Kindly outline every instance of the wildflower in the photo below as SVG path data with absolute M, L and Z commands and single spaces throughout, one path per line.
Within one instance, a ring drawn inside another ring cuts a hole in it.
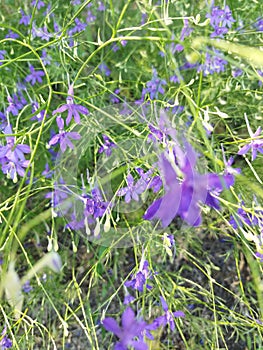
M 98 152 L 101 153 L 105 152 L 106 156 L 108 157 L 110 156 L 112 152 L 112 148 L 116 147 L 116 144 L 110 141 L 109 137 L 108 136 L 103 134 L 102 136 L 104 141 L 104 142 L 100 148 L 99 148 Z
M 0 61 L 3 60 L 4 60 L 4 56 L 6 53 L 6 51 L 4 50 L 0 50 Z M 0 67 L 3 63 L 4 62 L 0 62 Z
M 41 0 L 33 0 L 31 3 L 32 6 L 36 6 L 38 10 L 41 9 L 41 8 L 46 6 L 45 3 Z
M 120 103 L 120 101 L 118 97 L 115 95 L 118 95 L 120 93 L 120 89 L 115 89 L 113 94 L 112 92 L 110 96 L 110 101 L 115 104 L 116 103 Z
M 20 8 L 20 12 L 22 16 L 22 17 L 19 22 L 19 24 L 25 24 L 23 25 L 28 26 L 30 23 L 31 17 L 30 15 L 26 15 L 24 11 L 21 9 Z
M 106 75 L 107 76 L 109 76 L 111 73 L 111 71 L 105 63 L 101 63 L 98 67 L 102 73 Z
M 54 111 L 53 111 L 52 115 L 56 114 L 57 113 L 62 113 L 67 110 L 68 111 L 68 115 L 66 119 L 66 124 L 67 126 L 70 122 L 73 116 L 76 123 L 79 124 L 80 122 L 80 117 L 79 113 L 86 115 L 90 113 L 89 112 L 87 108 L 81 105 L 74 104 L 74 96 L 73 85 L 72 83 L 69 87 L 68 91 L 67 104 L 65 104 L 60 107 Z
M 97 10 L 102 12 L 106 10 L 106 8 L 103 2 L 102 1 L 98 1 L 97 6 L 98 4 L 98 6 Z
M 19 35 L 11 30 L 9 30 L 7 36 L 6 34 L 6 38 L 18 39 L 19 37 Z
M 78 33 L 85 30 L 87 26 L 87 24 L 83 23 L 77 18 L 75 20 L 76 25 L 72 29 L 68 31 L 68 34 L 71 36 L 76 33 Z
M 213 6 L 211 10 L 211 13 L 206 15 L 207 18 L 210 18 L 210 25 L 213 27 L 214 31 L 211 35 L 211 37 L 224 37 L 224 36 L 232 26 L 232 25 L 235 21 L 232 16 L 232 13 L 229 7 L 227 5 L 222 9 L 217 6 Z
M 142 339 L 138 339 L 141 337 L 141 334 L 145 328 L 146 324 L 144 321 L 137 321 L 135 317 L 134 311 L 129 307 L 122 313 L 122 327 L 119 326 L 115 319 L 109 317 L 105 318 L 102 322 L 103 327 L 107 330 L 115 334 L 120 340 L 115 344 L 114 350 L 128 350 L 128 347 L 131 346 L 136 350 L 147 350 L 148 346 L 144 343 Z M 137 337 L 137 340 L 133 339 Z
M 188 37 L 191 33 L 193 30 L 193 28 L 189 27 L 189 21 L 188 19 L 184 19 L 184 25 L 181 32 L 180 39 L 182 41 L 184 41 L 185 37 Z
M 23 284 L 22 289 L 25 293 L 28 293 L 33 290 L 33 288 L 30 284 L 30 281 L 29 280 L 27 281 Z
M 143 186 L 138 186 L 138 184 L 136 184 L 135 185 L 133 176 L 129 173 L 127 176 L 126 180 L 127 184 L 127 187 L 121 188 L 117 193 L 118 196 L 125 196 L 125 202 L 128 203 L 133 199 L 133 200 L 138 201 L 139 199 L 139 194 L 143 193 L 144 191 L 144 190 Z
M 81 137 L 79 133 L 75 132 L 66 132 L 64 129 L 64 120 L 60 117 L 57 118 L 57 122 L 59 129 L 59 134 L 54 135 L 51 139 L 48 144 L 50 146 L 52 146 L 58 143 L 60 144 L 60 148 L 63 154 L 66 151 L 67 147 L 74 149 L 74 145 L 72 143 L 70 139 L 77 140 L 79 140 Z
M 144 88 L 143 89 L 142 94 L 142 98 L 144 98 L 147 93 L 151 96 L 150 97 L 151 100 L 156 99 L 158 98 L 159 94 L 163 95 L 165 91 L 163 86 L 168 84 L 167 83 L 164 79 L 162 79 L 158 78 L 157 70 L 153 68 L 153 76 L 151 80 L 146 83 L 146 87 Z
M 228 63 L 223 57 L 220 51 L 213 48 L 213 50 L 212 48 L 213 54 L 211 54 L 207 52 L 205 55 L 205 62 L 199 66 L 197 70 L 198 72 L 203 71 L 204 75 L 206 76 L 210 74 L 218 73 L 223 72 L 225 71 L 225 67 Z
M 263 18 L 261 17 L 259 18 L 258 18 L 255 24 L 254 23 L 254 27 L 258 30 L 256 31 L 263 32 Z
M 162 296 L 160 296 L 162 307 L 165 313 L 164 315 L 159 317 L 154 320 L 153 325 L 157 328 L 159 328 L 161 326 L 166 326 L 168 323 L 172 332 L 175 328 L 174 317 L 178 318 L 179 317 L 185 317 L 185 315 L 183 311 L 179 311 L 171 312 L 169 311 L 168 306 L 166 302 Z
M 247 116 L 245 113 L 245 118 L 249 135 L 252 140 L 247 144 L 242 147 L 238 152 L 237 154 L 239 155 L 243 155 L 246 154 L 251 148 L 252 154 L 252 161 L 254 161 L 255 160 L 257 156 L 257 152 L 259 152 L 263 154 L 263 140 L 259 140 L 259 139 L 254 140 L 254 138 L 257 138 L 261 133 L 261 127 L 258 127 L 255 133 L 253 133 L 250 127 Z
M 144 219 L 149 220 L 156 218 L 161 220 L 163 227 L 168 226 L 176 215 L 178 215 L 191 226 L 199 226 L 202 220 L 201 215 L 201 210 L 199 203 L 201 202 L 216 209 L 220 208 L 218 199 L 214 197 L 214 191 L 221 192 L 224 187 L 228 187 L 233 184 L 233 177 L 229 175 L 220 176 L 213 173 L 203 174 L 199 174 L 194 168 L 196 164 L 197 156 L 188 142 L 185 143 L 186 154 L 184 155 L 180 147 L 176 145 L 173 150 L 173 155 L 176 159 L 172 162 L 169 158 L 169 153 L 163 153 L 160 157 L 159 166 L 163 174 L 166 192 L 164 196 L 154 201 L 144 215 Z M 179 173 L 183 178 L 180 182 L 178 178 Z
M 35 120 L 40 121 L 44 120 L 43 119 L 45 114 L 45 110 L 42 109 L 41 111 L 36 114 L 32 117 L 29 119 L 33 121 Z M 32 102 L 32 113 L 35 113 L 39 108 L 38 102 Z
M 33 86 L 34 84 L 35 86 L 36 82 L 42 83 L 42 78 L 40 78 L 46 74 L 42 71 L 36 71 L 32 65 L 30 65 L 30 73 L 25 79 L 25 81 L 29 83 L 30 81 Z
M 87 23 L 91 23 L 95 21 L 96 20 L 96 16 L 93 14 L 91 10 L 88 10 L 86 19 Z
M 96 219 L 102 217 L 104 214 L 106 210 L 109 205 L 109 203 L 104 201 L 100 192 L 98 188 L 94 188 L 93 190 L 92 188 L 91 194 L 83 194 L 82 196 L 82 200 L 84 204 L 84 213 L 85 217 L 91 216 Z
M 45 197 L 51 200 L 50 203 L 52 208 L 57 208 L 58 206 L 62 207 L 63 205 L 63 210 L 67 211 L 71 206 L 70 202 L 67 203 L 67 207 L 65 204 L 66 198 L 67 200 L 69 196 L 69 192 L 65 182 L 63 178 L 61 177 L 59 180 L 54 182 L 54 190 L 51 191 L 46 194 Z
M 151 289 L 152 287 L 150 285 L 146 284 L 147 279 L 151 278 L 152 275 L 148 268 L 149 264 L 147 260 L 142 259 L 140 265 L 138 272 L 134 275 L 130 281 L 127 281 L 123 284 L 127 287 L 143 292 L 144 286 L 148 289 Z
M 1 341 L 0 339 L 0 344 L 1 350 L 9 349 L 12 348 L 13 345 L 11 339 L 10 340 L 6 334 L 6 328 L 5 326 L 1 334 L 2 336 Z

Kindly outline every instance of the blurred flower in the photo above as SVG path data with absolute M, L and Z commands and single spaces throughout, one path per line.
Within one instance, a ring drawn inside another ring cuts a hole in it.
M 212 48 L 213 54 L 211 54 L 207 52 L 205 55 L 205 62 L 202 64 L 200 64 L 197 70 L 198 72 L 203 71 L 204 75 L 206 76 L 210 74 L 218 73 L 223 72 L 225 71 L 225 67 L 228 63 L 223 57 L 222 53 L 220 51 L 213 48 L 213 50 Z
M 109 76 L 111 73 L 111 71 L 105 63 L 101 63 L 98 67 L 102 73 L 106 75 L 107 76 Z
M 225 187 L 228 187 L 233 184 L 233 175 L 226 175 L 220 176 L 214 173 L 203 174 L 199 174 L 195 169 L 197 159 L 197 155 L 189 143 L 185 141 L 185 155 L 179 146 L 174 146 L 173 153 L 165 152 L 160 156 L 159 164 L 164 180 L 166 192 L 164 196 L 154 201 L 144 215 L 144 219 L 151 220 L 155 218 L 161 220 L 163 227 L 168 226 L 176 215 L 178 215 L 191 226 L 199 226 L 202 220 L 200 202 L 210 206 L 216 209 L 220 208 L 218 199 L 213 196 L 214 190 L 218 193 L 222 191 Z M 180 181 L 178 174 L 183 178 Z M 174 160 L 170 159 L 174 156 Z
M 30 23 L 31 17 L 30 15 L 26 15 L 24 11 L 21 9 L 20 8 L 20 12 L 22 16 L 22 17 L 19 22 L 19 24 L 25 24 L 23 25 L 28 26 Z
M 144 286 L 148 289 L 152 289 L 152 287 L 150 285 L 146 284 L 147 280 L 148 279 L 152 277 L 152 273 L 150 272 L 148 267 L 149 265 L 148 261 L 143 258 L 142 258 L 138 272 L 134 275 L 130 281 L 127 281 L 123 284 L 127 287 L 143 292 Z
M 32 6 L 35 6 L 35 4 L 38 10 L 41 8 L 46 6 L 44 2 L 41 0 L 33 0 L 31 3 Z
M 139 195 L 145 191 L 143 190 L 145 190 L 143 186 L 141 186 L 141 183 L 134 183 L 134 179 L 132 175 L 129 173 L 127 176 L 126 180 L 127 184 L 127 187 L 121 188 L 117 193 L 118 196 L 125 196 L 125 202 L 128 203 L 133 199 L 133 200 L 138 201 L 139 199 Z
M 223 38 L 224 36 L 232 26 L 232 25 L 235 21 L 232 16 L 232 12 L 227 4 L 223 9 L 217 6 L 213 6 L 211 10 L 211 13 L 206 15 L 207 18 L 210 18 L 210 25 L 213 27 L 214 31 L 211 35 L 211 37 L 221 37 Z
M 256 20 L 256 24 L 255 22 L 254 26 L 259 32 L 263 32 L 263 18 L 261 17 L 260 17 Z
M 9 349 L 12 348 L 13 345 L 11 339 L 10 340 L 6 334 L 6 328 L 5 326 L 1 334 L 2 335 L 2 339 L 0 340 L 0 344 L 1 350 Z
M 4 60 L 4 56 L 6 53 L 6 51 L 4 50 L 0 50 L 0 60 Z M 0 62 L 0 67 L 3 63 L 4 62 Z
M 180 311 L 170 312 L 168 308 L 168 306 L 166 302 L 162 296 L 160 296 L 160 298 L 163 310 L 165 311 L 165 314 L 164 315 L 159 317 L 154 320 L 153 325 L 157 328 L 159 328 L 160 326 L 165 327 L 168 323 L 172 332 L 175 328 L 174 317 L 178 318 L 179 317 L 185 317 L 185 316 L 184 312 Z
M 184 25 L 181 32 L 180 36 L 180 40 L 183 41 L 184 41 L 185 37 L 188 37 L 194 29 L 189 26 L 189 21 L 188 19 L 184 19 Z
M 19 37 L 19 35 L 13 31 L 9 29 L 8 31 L 8 35 L 7 33 L 6 38 L 18 39 Z
M 101 147 L 100 147 L 98 151 L 100 154 L 105 152 L 106 156 L 108 157 L 110 156 L 112 152 L 112 148 L 115 148 L 116 146 L 116 144 L 111 141 L 110 140 L 108 136 L 103 134 L 104 135 L 102 135 L 104 142 Z
M 80 117 L 79 113 L 86 115 L 90 113 L 89 112 L 87 108 L 81 105 L 74 104 L 74 94 L 73 85 L 72 83 L 69 87 L 68 91 L 67 104 L 65 104 L 53 111 L 52 115 L 56 114 L 57 113 L 62 113 L 67 110 L 68 111 L 68 115 L 66 119 L 66 124 L 67 126 L 70 122 L 73 116 L 76 123 L 79 124 L 80 122 Z
M 247 144 L 242 147 L 238 152 L 237 154 L 239 155 L 243 155 L 246 154 L 251 148 L 252 154 L 252 161 L 254 161 L 255 160 L 257 156 L 257 152 L 259 152 L 263 154 L 263 140 L 258 139 L 254 140 L 254 138 L 257 138 L 261 133 L 261 127 L 258 127 L 255 133 L 253 133 L 250 127 L 247 116 L 245 113 L 245 118 L 249 135 L 252 140 Z
M 149 94 L 151 100 L 156 99 L 158 99 L 159 94 L 163 95 L 165 92 L 164 87 L 162 86 L 167 85 L 167 82 L 163 79 L 158 78 L 158 74 L 156 69 L 154 67 L 153 69 L 153 76 L 151 80 L 146 83 L 146 87 L 144 89 L 143 87 L 142 95 L 142 99 L 144 98 L 146 94 Z
M 44 48 L 42 51 L 42 55 L 41 57 L 42 61 L 45 66 L 48 65 L 52 64 L 51 63 L 51 59 L 52 59 L 50 55 L 49 56 Z
M 42 71 L 36 71 L 32 65 L 30 65 L 30 74 L 26 76 L 25 81 L 34 85 L 36 84 L 36 82 L 42 83 L 42 78 L 40 78 L 46 74 Z
M 116 320 L 110 317 L 105 318 L 102 322 L 103 327 L 107 330 L 115 334 L 120 340 L 115 344 L 114 350 L 128 350 L 130 345 L 136 350 L 147 350 L 148 346 L 140 339 L 135 340 L 134 338 L 139 338 L 144 329 L 147 324 L 143 321 L 137 321 L 135 317 L 134 311 L 129 307 L 122 313 L 122 327 L 119 326 Z

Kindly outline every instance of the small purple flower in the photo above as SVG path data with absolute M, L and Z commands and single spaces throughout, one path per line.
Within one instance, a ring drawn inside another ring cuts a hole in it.
M 102 196 L 98 188 L 94 188 L 93 190 L 92 188 L 91 194 L 83 194 L 82 196 L 82 200 L 84 204 L 84 213 L 85 217 L 89 217 L 90 216 L 94 218 L 95 219 L 102 217 L 109 206 L 109 203 L 104 201 Z
M 223 72 L 225 71 L 225 67 L 228 63 L 226 60 L 225 61 L 221 52 L 215 49 L 213 49 L 213 54 L 211 54 L 207 52 L 205 56 L 205 62 L 199 66 L 197 70 L 198 72 L 203 71 L 204 75 L 206 76 L 210 74 L 218 73 Z
M 59 129 L 59 134 L 54 135 L 51 139 L 48 144 L 50 146 L 56 145 L 58 143 L 60 144 L 60 148 L 63 154 L 66 151 L 67 147 L 74 149 L 74 145 L 72 144 L 71 139 L 75 140 L 79 140 L 81 137 L 79 133 L 75 132 L 68 132 L 64 131 L 64 120 L 60 117 L 57 118 L 57 122 Z
M 3 60 L 4 60 L 4 56 L 6 53 L 6 51 L 4 50 L 0 50 L 0 61 Z M 0 62 L 0 67 L 3 63 L 4 62 Z
M 241 76 L 243 74 L 243 70 L 239 68 L 233 68 L 231 73 L 234 78 Z
M 180 39 L 182 41 L 184 41 L 185 37 L 188 37 L 191 33 L 193 30 L 193 28 L 189 27 L 189 21 L 188 19 L 184 19 L 184 25 L 181 32 Z
M 136 350 L 147 350 L 148 348 L 147 344 L 141 339 L 141 335 L 145 328 L 147 324 L 143 321 L 138 321 L 136 320 L 134 311 L 129 307 L 122 313 L 122 327 L 119 326 L 115 319 L 109 317 L 105 318 L 102 322 L 103 327 L 107 330 L 115 334 L 120 340 L 115 344 L 114 350 L 128 350 L 130 345 Z M 136 340 L 133 338 L 140 338 Z
M 38 10 L 41 9 L 41 8 L 46 6 L 44 2 L 41 0 L 33 0 L 31 3 L 32 6 L 35 6 L 35 4 Z
M 88 109 L 85 107 L 81 105 L 74 104 L 74 94 L 73 85 L 72 83 L 69 87 L 68 91 L 67 104 L 65 104 L 53 111 L 52 115 L 56 114 L 57 113 L 62 113 L 67 110 L 68 111 L 68 115 L 66 119 L 66 125 L 70 125 L 69 124 L 73 116 L 76 123 L 79 124 L 80 122 L 80 117 L 79 113 L 86 115 L 90 114 L 89 113 Z
M 211 35 L 211 37 L 224 37 L 224 36 L 232 26 L 232 25 L 235 21 L 232 16 L 232 13 L 228 5 L 227 5 L 222 9 L 217 6 L 213 6 L 211 10 L 211 14 L 207 14 L 206 17 L 211 19 L 210 20 L 210 25 L 213 27 L 214 31 Z
M 111 71 L 105 63 L 101 63 L 98 67 L 103 74 L 105 74 L 105 76 L 109 76 L 111 73 Z
M 93 14 L 91 10 L 88 10 L 87 13 L 87 15 L 86 19 L 87 23 L 91 23 L 95 21 L 96 20 L 96 16 Z
M 171 312 L 169 311 L 168 306 L 166 302 L 162 296 L 160 296 L 162 307 L 165 313 L 164 315 L 159 317 L 155 319 L 153 323 L 156 328 L 159 328 L 160 326 L 165 327 L 168 323 L 172 332 L 175 328 L 174 317 L 178 318 L 179 317 L 185 317 L 185 315 L 183 311 L 179 311 Z
M 139 184 L 140 185 L 134 183 L 134 179 L 132 175 L 129 173 L 127 176 L 126 181 L 127 183 L 127 187 L 121 188 L 117 193 L 118 196 L 125 196 L 125 198 L 124 198 L 126 203 L 129 203 L 131 200 L 132 199 L 136 201 L 139 201 L 139 195 L 144 192 L 145 189 Z
M 106 8 L 103 2 L 102 1 L 98 1 L 97 3 L 98 7 L 97 10 L 102 12 L 106 10 Z
M 32 113 L 34 113 L 34 116 L 29 119 L 33 121 L 35 121 L 33 120 L 39 121 L 39 122 L 43 120 L 45 114 L 45 110 L 43 110 L 43 109 L 36 114 L 35 113 L 39 108 L 38 102 L 32 102 Z M 47 118 L 47 115 L 46 116 Z
M 152 289 L 152 287 L 146 283 L 148 279 L 152 277 L 152 273 L 150 272 L 148 267 L 149 265 L 148 261 L 143 259 L 142 258 L 138 272 L 134 275 L 130 281 L 127 281 L 123 284 L 127 287 L 143 292 L 144 288 L 144 286 L 148 289 Z
M 11 30 L 9 30 L 7 36 L 6 34 L 6 38 L 18 39 L 19 37 L 19 35 Z
M 30 15 L 26 15 L 24 11 L 21 9 L 20 12 L 22 16 L 22 17 L 19 22 L 19 24 L 25 24 L 23 25 L 28 26 L 30 23 L 31 17 Z
M 30 293 L 33 289 L 34 288 L 30 285 L 30 281 L 26 281 L 22 287 L 22 290 L 26 293 Z
M 81 32 L 85 30 L 87 26 L 88 25 L 82 22 L 77 18 L 75 20 L 75 24 L 76 24 L 73 28 L 68 31 L 68 34 L 71 36 L 76 33 L 77 33 Z
M 159 94 L 163 95 L 165 93 L 164 86 L 165 85 L 167 85 L 167 82 L 163 79 L 158 78 L 157 70 L 153 68 L 153 76 L 151 80 L 146 83 L 146 87 L 144 88 L 143 89 L 142 94 L 142 98 L 144 98 L 146 94 L 149 94 L 151 100 L 158 99 Z
M 25 79 L 25 81 L 34 85 L 36 84 L 36 82 L 42 83 L 42 78 L 40 78 L 46 74 L 42 71 L 36 71 L 32 65 L 30 65 L 30 73 Z
M 110 141 L 109 137 L 108 136 L 103 134 L 102 136 L 104 141 L 104 142 L 101 147 L 100 147 L 98 151 L 100 154 L 105 152 L 106 156 L 108 157 L 110 156 L 112 152 L 112 148 L 116 147 L 116 144 Z
M 255 27 L 257 31 L 262 32 L 263 32 L 263 19 L 261 16 L 260 19 L 259 17 L 254 25 L 254 27 Z
M 9 349 L 12 348 L 13 345 L 11 339 L 10 340 L 6 334 L 6 328 L 5 326 L 1 334 L 2 335 L 2 339 L 0 340 L 0 344 L 1 350 Z
M 261 127 L 258 127 L 255 133 L 253 133 L 250 127 L 247 116 L 245 113 L 245 118 L 249 135 L 252 140 L 247 144 L 242 147 L 238 152 L 237 154 L 239 155 L 243 155 L 246 154 L 251 148 L 252 154 L 252 161 L 254 161 L 255 160 L 257 156 L 257 152 L 259 152 L 263 154 L 263 140 L 257 139 L 254 140 L 254 138 L 258 138 L 258 137 L 261 133 Z
M 52 170 L 50 170 L 49 165 L 47 162 L 45 165 L 45 170 L 40 174 L 46 178 L 52 178 L 54 171 Z

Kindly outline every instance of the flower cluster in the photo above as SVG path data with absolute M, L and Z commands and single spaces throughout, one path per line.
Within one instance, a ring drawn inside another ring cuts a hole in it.
M 232 16 L 232 12 L 227 4 L 223 9 L 217 6 L 213 6 L 211 10 L 211 13 L 206 15 L 207 18 L 210 18 L 210 25 L 213 27 L 214 31 L 211 35 L 211 37 L 221 37 L 223 38 L 224 36 L 232 26 L 232 25 L 235 21 Z

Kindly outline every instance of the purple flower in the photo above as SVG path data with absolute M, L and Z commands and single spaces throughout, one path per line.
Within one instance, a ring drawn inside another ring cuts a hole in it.
M 138 201 L 139 199 L 139 194 L 143 193 L 145 189 L 140 185 L 142 184 L 134 184 L 134 179 L 132 175 L 130 174 L 128 174 L 126 179 L 127 185 L 127 187 L 121 188 L 117 193 L 118 196 L 125 196 L 125 202 L 128 203 L 133 199 L 133 200 Z
M 54 182 L 54 189 L 46 194 L 45 197 L 46 198 L 50 199 L 50 203 L 52 208 L 56 208 L 56 207 L 60 206 L 60 209 L 63 208 L 63 213 L 65 214 L 71 206 L 71 202 L 66 203 L 65 201 L 68 199 L 69 195 L 69 191 L 67 186 L 63 178 L 58 179 L 60 180 Z M 63 214 L 62 213 L 61 209 L 60 212 L 56 212 L 58 216 L 59 213 Z
M 34 288 L 30 285 L 30 281 L 26 281 L 22 287 L 23 291 L 26 293 L 28 293 L 32 291 L 33 289 Z
M 108 158 L 110 156 L 112 152 L 112 148 L 116 147 L 116 144 L 110 141 L 109 137 L 105 135 L 102 135 L 104 142 L 100 148 L 99 148 L 98 152 L 101 153 L 105 152 L 105 153 Z
M 40 78 L 46 74 L 42 71 L 36 71 L 32 65 L 30 65 L 30 73 L 25 79 L 25 81 L 29 83 L 31 82 L 32 85 L 35 85 L 36 83 L 37 82 L 42 83 L 42 78 Z
M 60 144 L 60 148 L 63 154 L 66 151 L 67 147 L 74 149 L 74 145 L 72 144 L 71 139 L 75 140 L 79 140 L 81 137 L 79 133 L 75 132 L 68 132 L 64 131 L 64 120 L 60 117 L 57 118 L 57 123 L 59 127 L 59 134 L 54 135 L 49 142 L 49 144 L 47 145 L 51 146 L 55 145 L 58 143 Z
M 146 326 L 146 323 L 143 321 L 138 321 L 136 320 L 134 311 L 129 307 L 122 313 L 122 327 L 119 326 L 115 319 L 109 317 L 105 318 L 102 322 L 103 327 L 107 330 L 115 334 L 120 340 L 115 344 L 114 350 L 128 350 L 130 345 L 136 350 L 147 350 L 148 346 L 140 339 L 135 340 L 134 338 L 140 338 L 142 333 Z
M 6 327 L 4 327 L 4 328 L 1 334 L 2 334 L 2 339 L 0 340 L 0 344 L 1 350 L 10 349 L 12 346 L 13 345 L 11 339 L 8 338 L 6 334 Z
M 62 113 L 67 110 L 68 111 L 68 115 L 66 119 L 66 124 L 67 126 L 70 122 L 73 116 L 76 123 L 79 124 L 80 122 L 80 117 L 79 113 L 86 115 L 90 114 L 89 113 L 88 109 L 85 107 L 81 105 L 74 104 L 74 96 L 73 85 L 72 83 L 69 87 L 68 91 L 67 104 L 65 104 L 60 107 L 54 111 L 53 111 L 52 115 L 56 114 L 57 113 Z
M 4 50 L 0 50 L 0 61 L 3 60 L 4 60 L 4 56 L 6 53 L 6 51 Z M 0 62 L 0 67 L 3 63 L 4 62 Z
M 46 178 L 52 178 L 54 171 L 50 170 L 49 165 L 47 162 L 45 165 L 45 170 L 40 174 L 42 175 Z
M 200 202 L 210 206 L 216 209 L 220 208 L 218 199 L 214 197 L 213 193 L 222 191 L 224 187 L 228 187 L 233 184 L 233 175 L 226 175 L 220 176 L 214 173 L 200 174 L 195 170 L 197 155 L 189 143 L 185 142 L 185 155 L 179 146 L 174 146 L 173 153 L 174 161 L 171 160 L 171 155 L 164 153 L 160 156 L 159 167 L 162 171 L 164 180 L 166 193 L 162 198 L 155 200 L 145 213 L 144 219 L 149 220 L 156 218 L 161 220 L 163 227 L 168 226 L 176 215 L 178 215 L 191 226 L 199 226 L 202 220 L 201 213 Z M 182 177 L 180 182 L 178 174 Z
M 35 6 L 36 5 L 38 10 L 41 9 L 41 8 L 46 6 L 44 2 L 40 0 L 33 0 L 31 3 L 32 6 Z
M 84 213 L 85 217 L 87 217 L 91 216 L 95 219 L 102 217 L 107 209 L 109 205 L 109 203 L 104 201 L 100 192 L 98 188 L 94 188 L 91 192 L 91 194 L 83 194 L 82 196 L 82 200 L 84 204 Z
M 97 3 L 98 7 L 97 10 L 102 12 L 106 10 L 106 8 L 103 2 L 102 1 L 98 1 Z
M 9 30 L 7 36 L 6 34 L 6 38 L 18 39 L 19 37 L 19 35 L 11 30 Z
M 93 14 L 91 10 L 88 10 L 86 19 L 87 23 L 91 23 L 95 21 L 96 20 L 96 16 Z
M 263 32 L 263 18 L 261 17 L 259 18 L 258 18 L 255 24 L 254 23 L 254 27 L 258 30 L 256 31 Z
M 174 331 L 175 328 L 174 317 L 178 318 L 179 317 L 185 317 L 185 316 L 184 312 L 180 311 L 170 312 L 168 308 L 168 306 L 166 302 L 162 296 L 160 296 L 160 298 L 163 310 L 165 311 L 165 314 L 155 319 L 153 323 L 154 327 L 158 328 L 161 326 L 163 327 L 169 324 L 171 331 Z
M 142 98 L 144 98 L 146 94 L 149 94 L 151 100 L 158 99 L 159 94 L 163 95 L 165 92 L 164 87 L 162 86 L 167 85 L 167 82 L 163 79 L 158 78 L 157 70 L 153 68 L 153 76 L 151 80 L 146 83 L 146 87 L 144 88 L 143 89 L 142 94 Z
M 101 63 L 98 67 L 102 73 L 106 75 L 107 76 L 109 76 L 111 73 L 111 71 L 105 63 Z
M 151 278 L 152 275 L 148 268 L 149 264 L 147 260 L 145 260 L 142 258 L 138 272 L 134 275 L 130 281 L 127 281 L 123 284 L 127 287 L 143 292 L 144 286 L 148 289 L 152 289 L 152 287 L 146 283 L 147 281 L 147 279 Z
M 75 27 L 74 27 L 68 31 L 68 33 L 71 37 L 74 34 L 85 30 L 87 26 L 87 24 L 83 23 L 77 18 L 76 17 L 75 22 L 76 23 Z
M 184 25 L 181 32 L 180 39 L 182 41 L 184 41 L 185 37 L 188 37 L 191 33 L 193 30 L 193 28 L 189 27 L 189 21 L 188 19 L 184 19 Z
M 39 111 L 36 115 L 35 113 L 39 108 L 38 102 L 32 102 L 32 113 L 34 113 L 33 117 L 30 118 L 30 120 L 34 121 L 34 120 L 38 121 L 42 121 L 44 117 L 45 113 L 45 110 L 43 110 Z
M 19 22 L 19 24 L 25 24 L 23 25 L 28 26 L 30 23 L 31 17 L 30 15 L 26 15 L 24 11 L 21 9 L 20 12 L 22 16 L 22 17 Z
M 210 74 L 219 73 L 225 71 L 225 67 L 228 63 L 223 57 L 220 51 L 213 49 L 213 54 L 207 53 L 206 54 L 205 58 L 205 62 L 199 66 L 197 70 L 198 72 L 203 71 L 205 76 L 209 75 Z
M 261 127 L 258 127 L 255 133 L 253 133 L 250 127 L 247 116 L 245 113 L 245 118 L 249 135 L 252 140 L 247 144 L 242 147 L 238 152 L 237 154 L 239 155 L 243 155 L 246 154 L 251 148 L 252 154 L 252 161 L 254 161 L 255 160 L 257 156 L 257 152 L 259 152 L 263 154 L 263 140 L 259 140 L 259 139 L 254 140 L 254 138 L 257 138 L 261 133 Z
M 224 36 L 228 31 L 228 29 L 232 27 L 232 25 L 235 21 L 232 16 L 232 13 L 229 7 L 227 5 L 222 9 L 217 6 L 213 6 L 211 10 L 211 14 L 207 14 L 206 17 L 211 19 L 210 20 L 210 25 L 213 27 L 214 31 L 211 35 L 211 37 L 224 37 Z

